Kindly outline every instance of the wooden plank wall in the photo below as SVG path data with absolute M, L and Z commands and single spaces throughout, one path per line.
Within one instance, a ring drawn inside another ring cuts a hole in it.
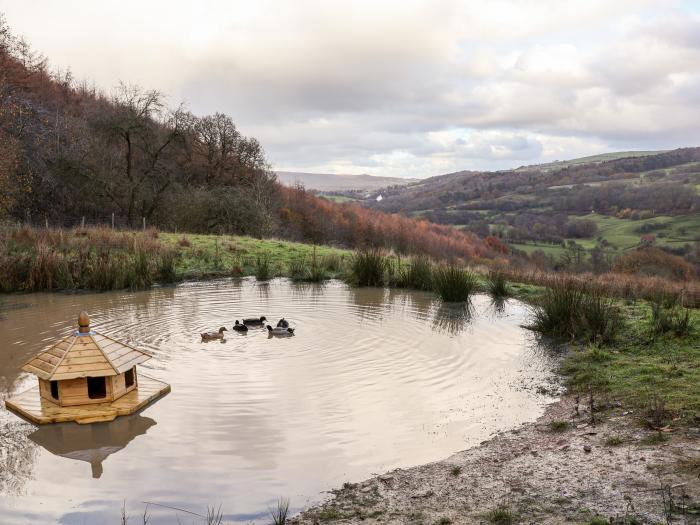
M 103 403 L 110 402 L 114 399 L 113 394 L 112 382 L 108 376 L 106 379 L 106 397 L 98 399 L 90 399 L 88 395 L 87 382 L 87 378 L 79 378 L 59 381 L 60 402 L 61 406 L 71 406 L 87 404 Z

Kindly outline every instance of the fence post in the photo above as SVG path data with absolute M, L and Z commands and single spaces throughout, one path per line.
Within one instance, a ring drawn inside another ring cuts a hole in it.
M 45 227 L 48 231 L 49 227 L 48 219 L 46 216 L 45 218 Z
M 142 217 L 142 221 L 143 231 L 147 230 L 146 229 L 146 218 L 144 217 Z
M 115 216 L 114 212 L 112 212 L 111 217 L 111 224 L 113 230 L 115 227 Z
M 82 216 L 81 225 L 81 229 L 84 229 L 85 227 L 85 216 Z

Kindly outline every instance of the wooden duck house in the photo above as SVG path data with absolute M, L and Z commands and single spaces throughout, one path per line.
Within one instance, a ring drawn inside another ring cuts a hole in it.
M 70 421 L 86 423 L 112 420 L 119 415 L 132 414 L 171 389 L 167 384 L 137 373 L 137 366 L 151 358 L 150 354 L 91 330 L 89 317 L 86 312 L 81 312 L 78 321 L 78 330 L 37 355 L 24 365 L 21 369 L 38 376 L 38 385 L 5 402 L 7 408 L 37 424 Z

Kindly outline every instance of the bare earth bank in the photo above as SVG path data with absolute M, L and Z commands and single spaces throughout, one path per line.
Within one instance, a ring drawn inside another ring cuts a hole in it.
M 405 523 L 433 525 L 484 523 L 588 523 L 598 516 L 615 523 L 700 523 L 700 429 L 693 428 L 661 433 L 647 430 L 640 425 L 639 415 L 619 407 L 609 411 L 603 420 L 591 426 L 589 414 L 583 411 L 577 416 L 573 396 L 568 396 L 550 406 L 539 420 L 506 433 L 500 434 L 476 447 L 435 463 L 395 471 L 355 484 L 347 484 L 323 504 L 303 512 L 292 521 L 297 524 L 334 523 Z M 569 426 L 561 430 L 564 420 Z

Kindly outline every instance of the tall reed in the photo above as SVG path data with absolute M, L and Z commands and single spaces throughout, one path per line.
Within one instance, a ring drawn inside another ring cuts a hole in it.
M 429 257 L 422 255 L 411 258 L 410 263 L 397 268 L 395 279 L 395 283 L 398 287 L 424 291 L 431 290 L 433 283 L 433 264 Z
M 591 288 L 575 280 L 560 279 L 547 288 L 533 310 L 533 322 L 527 327 L 533 330 L 548 335 L 556 337 L 566 337 L 572 340 L 580 338 L 605 343 L 611 342 L 615 337 L 623 325 L 623 319 L 619 310 L 612 299 L 605 296 L 601 290 Z
M 258 255 L 254 260 L 254 271 L 256 279 L 260 281 L 265 281 L 270 279 L 273 275 L 273 270 L 271 258 L 268 254 Z
M 348 280 L 354 284 L 361 286 L 381 286 L 384 282 L 384 276 L 389 264 L 387 258 L 382 250 L 377 248 L 358 250 L 352 257 L 350 262 Z
M 674 297 L 659 295 L 651 303 L 651 308 L 650 331 L 653 336 L 667 334 L 671 333 L 678 336 L 682 336 L 686 335 L 690 332 L 692 323 L 691 324 L 690 310 L 682 306 Z
M 316 254 L 316 248 L 314 247 L 310 261 L 303 255 L 294 258 L 289 262 L 287 267 L 289 275 L 293 281 L 322 282 L 328 278 L 327 272 L 324 262 Z
M 488 274 L 486 280 L 487 290 L 490 296 L 495 299 L 503 299 L 510 296 L 510 292 L 506 276 L 502 271 L 496 270 L 491 270 Z
M 467 302 L 476 289 L 477 279 L 473 273 L 453 264 L 448 265 L 439 265 L 433 272 L 433 276 L 432 281 L 434 290 L 444 302 Z

